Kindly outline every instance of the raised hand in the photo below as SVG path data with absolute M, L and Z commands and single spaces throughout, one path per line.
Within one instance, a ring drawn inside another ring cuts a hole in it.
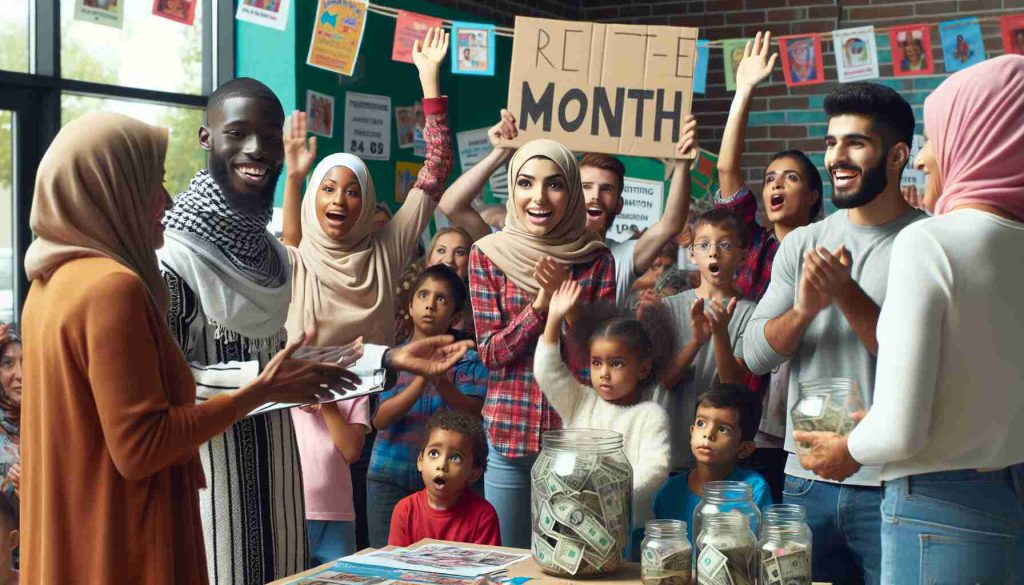
M 414 63 L 418 70 L 423 88 L 425 98 L 439 97 L 439 71 L 441 62 L 448 53 L 449 43 L 449 34 L 439 27 L 427 31 L 426 35 L 422 42 L 418 40 L 414 42 L 412 54 Z
M 697 130 L 698 130 L 696 117 L 689 113 L 684 119 L 680 138 L 675 147 L 675 155 L 679 158 L 690 155 L 695 155 L 696 151 L 699 147 Z
M 488 131 L 488 138 L 493 148 L 498 149 L 498 148 L 509 149 L 508 142 L 516 138 L 518 134 L 518 130 L 515 117 L 506 109 L 502 109 L 500 114 L 502 119 Z
M 728 337 L 728 326 L 735 311 L 738 299 L 734 296 L 726 305 L 717 300 L 711 300 L 706 305 L 705 316 L 709 323 L 713 335 Z
M 288 174 L 300 177 L 304 179 L 309 173 L 316 158 L 317 148 L 317 137 L 309 137 L 307 142 L 307 113 L 295 110 L 286 123 L 284 131 L 285 165 Z
M 698 345 L 705 345 L 710 339 L 712 334 L 712 330 L 710 322 L 705 312 L 705 301 L 699 297 L 691 306 L 690 314 L 691 328 L 693 339 Z
M 442 335 L 415 341 L 387 352 L 387 361 L 386 366 L 427 377 L 433 377 L 443 374 L 461 360 L 468 350 L 476 345 L 471 341 L 464 341 L 454 342 L 454 337 L 449 335 Z
M 737 90 L 741 88 L 751 90 L 770 76 L 778 57 L 778 53 L 772 53 L 769 58 L 771 32 L 758 32 L 753 41 L 748 41 L 745 48 L 744 57 L 738 66 L 735 77 Z
M 554 293 L 549 304 L 548 317 L 549 322 L 553 321 L 560 322 L 571 311 L 578 301 L 581 295 L 582 290 L 578 282 L 571 280 L 565 280 Z

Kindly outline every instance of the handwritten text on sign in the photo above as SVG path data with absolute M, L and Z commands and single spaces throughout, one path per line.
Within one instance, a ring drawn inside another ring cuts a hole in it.
M 509 109 L 516 116 L 520 131 L 515 146 L 542 137 L 554 139 L 577 151 L 583 151 L 665 158 L 674 158 L 683 118 L 691 109 L 697 29 L 683 27 L 602 24 L 517 17 L 509 89 Z

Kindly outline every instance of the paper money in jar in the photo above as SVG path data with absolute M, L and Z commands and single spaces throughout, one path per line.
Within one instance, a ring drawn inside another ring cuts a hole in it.
M 757 571 L 756 566 L 757 542 L 743 515 L 717 514 L 706 518 L 702 533 L 698 537 L 697 583 L 701 585 L 754 585 Z
M 808 551 L 806 546 L 794 543 L 789 543 L 783 547 L 770 550 L 762 549 L 762 585 L 808 585 L 812 584 L 811 575 L 811 564 Z

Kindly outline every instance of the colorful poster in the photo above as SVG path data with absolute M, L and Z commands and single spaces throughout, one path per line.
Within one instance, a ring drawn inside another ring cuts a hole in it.
M 969 18 L 939 24 L 940 39 L 942 44 L 946 72 L 953 72 L 961 70 L 985 60 L 985 53 L 981 27 L 977 18 Z
M 423 134 L 423 130 L 425 126 L 425 116 L 421 102 L 417 102 L 414 107 L 416 118 L 413 134 L 413 155 L 419 157 L 426 157 L 426 143 Z
M 395 107 L 396 126 L 398 137 L 398 143 L 400 148 L 409 148 L 414 146 L 414 134 L 416 126 L 416 111 L 414 106 Z
M 399 10 L 396 22 L 392 54 L 392 60 L 402 62 L 413 63 L 412 53 L 414 41 L 422 41 L 426 34 L 426 31 L 432 28 L 438 28 L 442 26 L 442 19 L 407 11 Z
M 391 98 L 387 96 L 347 92 L 345 102 L 344 141 L 343 147 L 345 151 L 367 160 L 389 160 L 391 139 Z
M 695 62 L 693 78 L 693 92 L 699 94 L 704 94 L 706 91 L 706 85 L 709 61 L 710 59 L 710 49 L 708 40 L 697 40 L 697 57 Z
M 452 72 L 458 74 L 493 76 L 495 65 L 495 30 L 493 25 L 461 22 L 453 22 L 451 32 Z
M 900 184 L 901 188 L 908 187 L 915 187 L 920 195 L 924 195 L 925 181 L 925 173 L 914 168 L 914 162 L 925 142 L 924 136 L 915 134 L 913 138 L 909 156 L 907 163 L 902 174 Z
M 194 22 L 195 11 L 198 0 L 154 0 L 152 13 L 156 16 L 164 18 L 190 26 L 192 26 Z
M 456 140 L 462 172 L 466 172 L 490 153 L 493 148 L 488 137 L 488 128 L 480 128 L 480 129 L 464 131 L 456 133 Z M 507 165 L 502 165 L 490 175 L 489 182 L 492 193 L 495 197 L 507 197 Z
M 313 134 L 329 138 L 333 137 L 334 105 L 335 101 L 333 96 L 328 95 L 309 90 L 307 90 L 306 109 L 308 124 L 308 131 Z
M 425 164 L 421 163 L 404 161 L 397 161 L 395 171 L 395 200 L 398 204 L 404 202 L 409 192 L 415 184 L 418 174 Z
M 623 190 L 622 194 L 623 204 L 621 213 L 617 215 L 606 236 L 619 243 L 630 239 L 635 235 L 642 232 L 656 223 L 661 218 L 665 187 L 664 182 L 638 179 L 626 176 L 623 181 Z
M 894 76 L 917 76 L 934 74 L 934 64 L 929 25 L 921 24 L 919 25 L 897 26 L 890 27 L 889 35 L 893 64 Z
M 735 91 L 736 87 L 735 80 L 735 74 L 738 67 L 743 58 L 747 40 L 743 39 L 729 39 L 722 41 L 723 58 L 725 77 L 725 83 L 727 91 Z
M 836 56 L 838 79 L 840 83 L 879 78 L 879 71 L 874 26 L 865 26 L 856 28 L 833 30 L 834 51 Z
M 363 38 L 367 16 L 368 3 L 364 0 L 319 0 L 307 61 L 308 65 L 334 72 L 347 76 L 352 75 Z
M 240 0 L 235 16 L 237 20 L 283 31 L 287 26 L 291 0 Z
M 121 29 L 123 24 L 123 2 L 126 0 L 76 0 L 75 4 L 74 19 L 81 21 L 94 23 Z
M 782 37 L 778 38 L 785 82 L 788 87 L 820 84 L 825 81 L 821 41 L 820 34 L 809 34 Z
M 1007 54 L 1013 54 L 1024 55 L 1024 14 L 1004 16 L 1000 18 L 1000 26 L 1004 52 Z

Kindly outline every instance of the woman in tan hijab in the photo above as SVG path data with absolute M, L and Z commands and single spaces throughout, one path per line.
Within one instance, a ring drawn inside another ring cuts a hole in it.
M 508 182 L 512 191 L 508 200 L 505 229 L 479 240 L 470 255 L 470 286 L 479 354 L 491 374 L 483 414 L 491 451 L 485 476 L 485 494 L 498 512 L 503 545 L 524 548 L 530 547 L 530 500 L 521 496 L 530 490 L 530 469 L 540 448 L 541 433 L 561 427 L 561 422 L 540 391 L 533 377 L 533 355 L 537 340 L 544 328 L 549 297 L 568 277 L 582 286 L 581 305 L 601 299 L 615 302 L 614 261 L 601 236 L 586 230 L 585 206 L 577 163 L 572 152 L 558 142 L 537 139 L 518 149 L 508 166 Z M 585 364 L 570 364 L 578 377 L 585 372 Z
M 205 484 L 197 447 L 267 401 L 308 402 L 316 399 L 322 383 L 350 383 L 353 377 L 340 367 L 288 358 L 303 342 L 294 342 L 276 356 L 253 384 L 196 405 L 192 374 L 166 325 L 167 295 L 154 251 L 163 244 L 161 217 L 171 200 L 162 185 L 167 131 L 117 114 L 90 114 L 67 125 L 56 137 L 39 166 L 30 224 L 37 237 L 26 256 L 26 273 L 33 283 L 24 308 L 23 328 L 25 337 L 22 448 L 22 576 L 27 583 L 104 583 L 167 584 L 208 582 L 196 490 Z

